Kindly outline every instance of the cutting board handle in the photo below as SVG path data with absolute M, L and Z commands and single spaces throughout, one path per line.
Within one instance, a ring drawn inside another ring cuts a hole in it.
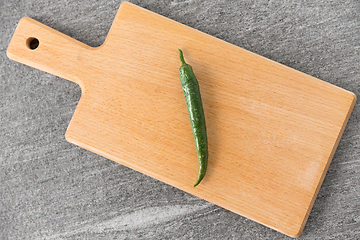
M 78 62 L 81 55 L 84 51 L 95 49 L 53 29 L 39 22 L 28 17 L 24 17 L 20 21 L 17 27 L 7 50 L 7 56 L 11 59 L 38 69 L 77 83 L 83 90 L 83 83 L 78 76 L 81 71 L 81 67 Z

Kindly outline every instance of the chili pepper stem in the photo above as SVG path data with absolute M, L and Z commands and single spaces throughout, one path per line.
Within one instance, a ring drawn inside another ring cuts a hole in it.
M 184 59 L 182 50 L 180 49 L 178 49 L 179 53 L 180 61 L 182 65 L 187 65 L 187 64 Z

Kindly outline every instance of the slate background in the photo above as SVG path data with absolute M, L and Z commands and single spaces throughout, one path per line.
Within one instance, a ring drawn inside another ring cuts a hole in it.
M 6 50 L 20 17 L 28 16 L 91 46 L 100 46 L 104 41 L 121 1 L 100 1 L 8 0 L 0 2 L 0 212 L 0 239 L 291 239 L 282 234 L 188 194 L 71 144 L 65 140 L 64 135 L 81 94 L 80 89 L 76 84 L 10 60 L 6 56 Z M 324 1 L 282 0 L 237 1 L 221 0 L 183 0 L 135 1 L 130 2 L 246 49 L 353 92 L 359 97 L 360 27 L 360 2 L 356 0 Z M 350 119 L 302 235 L 299 239 L 360 239 L 360 133 L 358 128 L 360 108 L 357 103 Z

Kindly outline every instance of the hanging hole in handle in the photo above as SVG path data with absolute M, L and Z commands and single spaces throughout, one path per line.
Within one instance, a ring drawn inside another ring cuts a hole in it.
M 34 50 L 39 46 L 39 40 L 37 38 L 31 37 L 27 39 L 26 44 L 29 49 Z

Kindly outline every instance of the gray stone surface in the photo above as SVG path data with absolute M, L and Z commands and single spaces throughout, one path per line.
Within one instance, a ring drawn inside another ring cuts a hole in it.
M 0 239 L 290 239 L 289 237 L 155 180 L 69 143 L 64 139 L 64 134 L 80 97 L 80 87 L 68 81 L 9 60 L 6 56 L 6 49 L 20 17 L 28 16 L 91 46 L 100 46 L 104 41 L 121 1 L 101 1 L 1 0 L 0 5 L 0 224 Z M 231 43 L 351 91 L 359 97 L 360 57 L 360 4 L 358 0 L 321 1 L 317 0 L 247 0 L 241 1 L 219 0 L 160 0 L 134 1 L 133 3 Z M 315 203 L 304 231 L 300 239 L 360 239 L 360 139 L 359 122 L 360 106 L 356 105 Z

